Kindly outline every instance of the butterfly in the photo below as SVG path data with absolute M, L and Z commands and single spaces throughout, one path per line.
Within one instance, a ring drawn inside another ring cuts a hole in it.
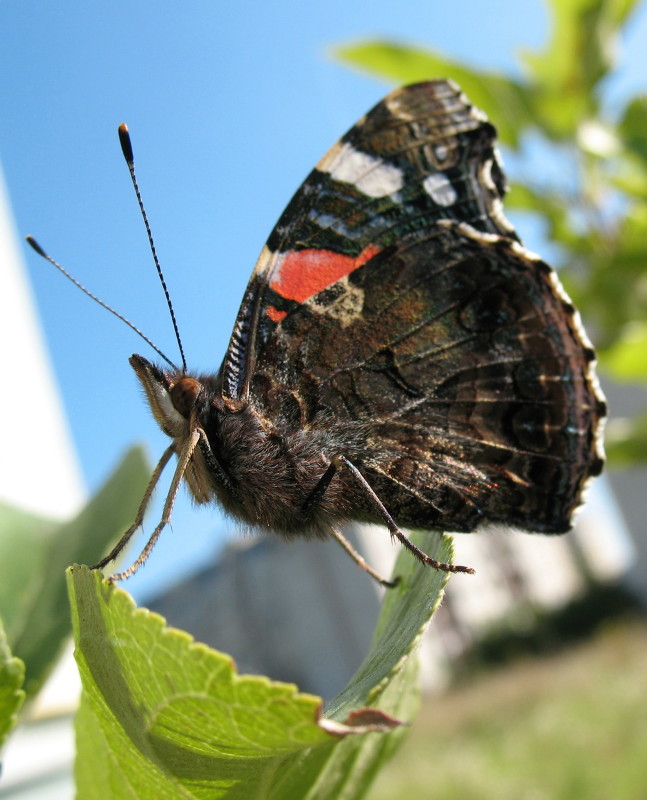
M 546 534 L 566 533 L 589 479 L 599 474 L 604 462 L 600 428 L 607 409 L 595 375 L 595 353 L 554 270 L 524 247 L 501 209 L 506 182 L 496 150 L 496 130 L 451 81 L 437 80 L 402 87 L 385 97 L 338 141 L 303 182 L 270 234 L 249 281 L 221 367 L 215 374 L 195 374 L 183 368 L 157 366 L 138 354 L 130 359 L 156 420 L 171 441 L 155 471 L 135 523 L 98 567 L 103 567 L 119 553 L 142 521 L 144 509 L 165 466 L 175 454 L 177 463 L 161 520 L 137 561 L 112 579 L 127 578 L 145 561 L 170 517 L 174 499 L 183 480 L 198 503 L 216 503 L 243 525 L 285 537 L 335 537 L 375 578 L 391 586 L 367 565 L 343 537 L 339 527 L 351 520 L 385 524 L 392 535 L 424 563 L 453 572 L 471 569 L 435 562 L 408 539 L 402 527 L 469 533 L 491 523 Z

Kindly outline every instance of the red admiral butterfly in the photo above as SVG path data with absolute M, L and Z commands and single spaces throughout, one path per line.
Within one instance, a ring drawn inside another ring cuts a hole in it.
M 412 544 L 398 526 L 469 533 L 489 522 L 544 533 L 565 533 L 589 478 L 599 474 L 604 463 L 600 432 L 606 406 L 594 373 L 594 352 L 554 270 L 524 248 L 502 211 L 505 180 L 495 148 L 495 129 L 450 81 L 438 80 L 404 87 L 391 93 L 355 125 L 321 160 L 291 200 L 265 245 L 246 290 L 222 366 L 215 376 L 157 367 L 138 354 L 130 358 L 160 428 L 173 439 L 155 472 L 135 524 L 98 568 L 115 558 L 138 526 L 153 488 L 173 453 L 179 459 L 161 521 L 138 560 L 115 579 L 127 578 L 145 561 L 169 517 L 182 478 L 198 503 L 219 502 L 234 518 L 252 527 L 288 537 L 336 537 L 350 550 L 337 528 L 349 519 L 382 524 L 424 563 L 453 572 L 471 570 L 435 562 Z

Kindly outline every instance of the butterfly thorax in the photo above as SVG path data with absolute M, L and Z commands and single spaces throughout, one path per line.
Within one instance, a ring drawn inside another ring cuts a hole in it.
M 194 499 L 201 504 L 216 501 L 230 514 L 243 524 L 288 536 L 326 536 L 332 524 L 357 515 L 358 492 L 337 475 L 323 496 L 313 506 L 307 502 L 336 452 L 351 452 L 351 456 L 361 452 L 366 434 L 363 426 L 353 425 L 350 431 L 321 414 L 307 427 L 296 425 L 287 417 L 271 418 L 251 401 L 234 411 L 229 410 L 222 401 L 220 381 L 214 377 L 162 370 L 136 354 L 130 361 L 144 389 L 153 414 L 161 428 L 173 441 L 173 450 L 180 456 L 193 430 L 200 430 L 200 436 L 183 476 Z

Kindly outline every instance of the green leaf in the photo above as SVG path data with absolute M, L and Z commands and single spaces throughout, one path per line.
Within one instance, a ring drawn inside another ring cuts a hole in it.
M 630 16 L 638 7 L 643 0 L 607 0 L 604 4 L 605 12 L 609 25 L 615 29 L 619 29 L 622 26 L 627 24 Z
M 647 321 L 635 321 L 626 326 L 622 334 L 614 343 L 612 347 L 599 354 L 601 365 L 611 376 L 620 381 L 633 382 L 639 381 L 647 383 Z
M 76 561 L 95 562 L 132 520 L 148 482 L 149 472 L 141 448 L 134 448 L 125 457 L 104 486 L 75 519 L 61 524 L 5 506 L 0 507 L 0 612 L 5 622 L 8 640 L 14 653 L 25 662 L 27 672 L 25 687 L 29 697 L 36 693 L 55 662 L 64 641 L 71 631 L 65 581 L 65 568 Z
M 402 548 L 394 569 L 394 574 L 399 576 L 399 586 L 386 592 L 370 652 L 346 689 L 330 702 L 327 708 L 327 715 L 339 719 L 343 718 L 353 708 L 365 703 L 372 704 L 374 694 L 398 669 L 402 658 L 412 652 L 424 632 L 431 617 L 441 601 L 448 574 L 423 565 Z M 421 549 L 428 551 L 433 543 L 436 551 L 433 557 L 440 561 L 452 562 L 453 552 L 450 538 L 423 532 L 412 537 Z
M 354 800 L 362 797 L 379 770 L 398 748 L 410 730 L 403 726 L 387 734 L 373 734 L 358 736 L 348 736 L 340 741 L 304 751 L 286 760 L 277 771 L 267 794 L 259 796 L 271 800 Z M 408 658 L 404 665 L 376 695 L 375 702 L 386 708 L 398 719 L 410 720 L 418 709 L 420 694 L 417 682 L 418 668 L 417 658 Z
M 495 122 L 500 140 L 509 146 L 516 147 L 523 129 L 533 123 L 529 111 L 529 97 L 532 89 L 504 76 L 481 70 L 475 70 L 451 60 L 432 50 L 424 50 L 392 42 L 375 40 L 353 45 L 339 46 L 333 50 L 334 56 L 340 60 L 377 76 L 399 83 L 408 83 L 437 78 L 449 78 L 458 83 L 470 100 L 487 114 Z
M 84 690 L 77 725 L 78 756 L 76 770 L 78 795 L 91 800 L 130 798 L 205 798 L 295 800 L 349 800 L 362 796 L 382 760 L 396 747 L 402 735 L 393 716 L 410 719 L 417 701 L 416 664 L 410 655 L 440 599 L 447 576 L 419 563 L 403 550 L 395 568 L 402 582 L 387 594 L 371 650 L 349 685 L 321 715 L 322 699 L 299 693 L 296 687 L 262 677 L 237 675 L 231 658 L 194 642 L 185 632 L 165 628 L 162 618 L 144 609 L 136 609 L 130 597 L 85 568 L 72 568 L 68 576 L 78 662 Z M 425 534 L 425 545 L 436 543 L 434 558 L 445 560 L 452 558 L 449 539 Z
M 7 642 L 6 634 L 0 620 L 0 747 L 4 744 L 5 740 L 16 723 L 18 712 L 24 701 L 26 695 L 22 689 L 24 681 L 25 669 L 24 664 L 20 659 L 13 657 Z
M 552 23 L 551 37 L 547 47 L 540 52 L 524 55 L 524 61 L 531 71 L 533 83 L 537 86 L 535 111 L 545 131 L 555 137 L 573 137 L 580 123 L 585 119 L 597 117 L 599 106 L 598 85 L 615 65 L 621 26 L 626 23 L 629 14 L 637 4 L 637 0 L 549 0 Z

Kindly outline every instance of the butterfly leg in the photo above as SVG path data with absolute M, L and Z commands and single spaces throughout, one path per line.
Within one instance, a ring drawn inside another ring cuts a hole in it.
M 132 525 L 124 534 L 107 556 L 102 559 L 90 569 L 101 569 L 116 558 L 121 552 L 130 540 L 135 532 L 142 524 L 144 516 L 154 490 L 160 478 L 163 471 L 174 452 L 174 446 L 170 445 L 164 452 L 153 473 L 146 490 Z
M 345 468 L 364 492 L 387 527 L 392 536 L 396 537 L 411 553 L 423 563 L 445 572 L 474 574 L 474 569 L 469 567 L 444 563 L 431 558 L 410 541 L 400 529 L 368 482 L 357 468 L 344 456 L 339 454 L 332 458 L 331 464 L 322 478 L 326 478 L 332 467 L 336 469 Z M 326 486 L 331 482 L 332 474 L 328 479 Z M 318 487 L 314 487 L 316 492 Z
M 365 560 L 353 547 L 346 537 L 339 531 L 333 528 L 331 532 L 335 539 L 352 559 L 373 578 L 382 585 L 387 588 L 393 588 L 398 585 L 400 579 L 397 575 L 393 580 L 386 579 L 370 566 Z
M 178 463 L 164 505 L 161 520 L 154 530 L 144 548 L 137 559 L 125 570 L 110 576 L 110 581 L 114 582 L 124 580 L 132 576 L 146 561 L 165 527 L 169 524 L 174 503 L 183 477 L 200 438 L 205 435 L 201 429 L 195 427 L 192 431 L 179 455 Z
M 365 560 L 354 548 L 348 540 L 344 537 L 342 533 L 334 528 L 331 528 L 331 532 L 334 539 L 338 542 L 351 558 L 377 582 L 387 588 L 393 588 L 400 582 L 398 577 L 391 581 L 386 579 L 370 566 Z M 333 461 L 318 481 L 310 495 L 301 508 L 302 513 L 306 515 L 318 502 L 323 496 L 339 467 L 333 459 Z

